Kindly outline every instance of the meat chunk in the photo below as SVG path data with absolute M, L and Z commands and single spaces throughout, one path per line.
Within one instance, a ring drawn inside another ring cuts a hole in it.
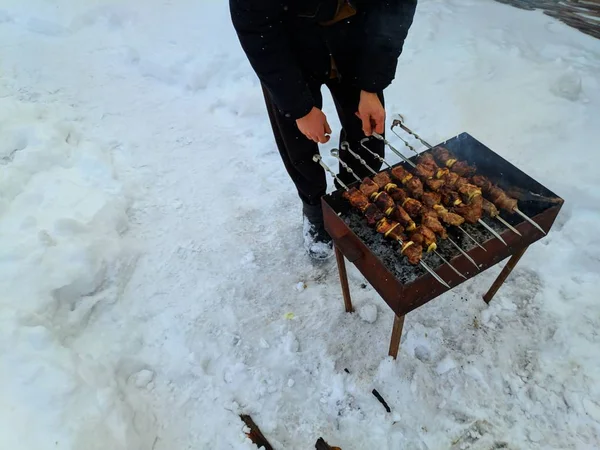
M 442 203 L 445 205 L 450 206 L 454 206 L 458 205 L 463 202 L 462 201 L 459 194 L 457 192 L 447 188 L 444 188 L 440 190 L 440 191 L 442 198 Z
M 417 200 L 412 198 L 408 198 L 403 204 L 402 206 L 411 217 L 414 218 L 419 216 L 423 208 L 423 204 Z
M 483 199 L 482 208 L 483 206 L 483 211 L 488 215 L 493 218 L 499 215 L 499 212 L 495 205 L 489 201 L 485 199 Z
M 435 174 L 435 170 L 433 167 L 423 164 L 417 164 L 416 169 L 415 167 L 415 172 L 419 177 L 426 178 L 433 178 Z
M 416 243 L 425 247 L 429 251 L 435 250 L 437 248 L 436 239 L 435 233 L 430 229 L 424 226 L 418 226 L 415 231 L 409 234 L 410 239 Z
M 375 226 L 379 221 L 385 217 L 384 215 L 374 204 L 370 203 L 364 210 L 363 214 L 366 219 L 369 226 Z
M 442 195 L 437 192 L 424 192 L 424 193 L 421 198 L 421 200 L 423 204 L 431 208 L 435 205 L 440 203 L 441 201 L 441 196 Z
M 422 183 L 421 182 L 417 177 L 412 177 L 407 181 L 405 185 L 407 189 L 413 197 L 418 198 L 416 199 L 421 198 L 424 192 Z
M 422 213 L 422 219 L 421 224 L 425 227 L 430 229 L 443 239 L 447 239 L 447 232 L 444 226 L 440 222 L 437 216 L 437 213 L 433 210 L 427 210 Z
M 408 196 L 407 192 L 403 189 L 402 188 L 398 188 L 395 184 L 388 184 L 387 188 L 386 189 L 387 193 L 391 196 L 394 201 L 400 204 L 401 204 L 405 201 Z
M 464 218 L 467 223 L 473 224 L 478 222 L 482 215 L 482 202 L 473 201 L 469 204 L 463 204 L 454 208 L 454 212 L 455 212 Z
M 425 180 L 425 184 L 427 187 L 433 191 L 437 191 L 442 188 L 445 184 L 445 181 L 441 179 L 430 178 Z
M 378 192 L 374 197 L 374 203 L 379 209 L 385 213 L 389 209 L 395 207 L 395 203 L 393 199 L 385 192 Z
M 451 165 L 451 170 L 461 176 L 465 177 L 469 177 L 475 174 L 476 172 L 476 168 L 475 166 L 471 166 L 465 161 L 458 161 Z
M 463 202 L 470 203 L 473 199 L 477 197 L 481 197 L 482 193 L 480 188 L 472 184 L 466 183 L 461 185 L 458 189 L 458 191 L 462 198 Z
M 398 222 L 402 225 L 407 229 L 414 229 L 415 225 L 413 220 L 403 208 L 399 206 L 395 206 L 397 207 L 390 213 L 389 217 L 394 220 Z
M 402 238 L 403 227 L 397 222 L 389 220 L 384 218 L 378 222 L 376 229 L 377 232 L 383 234 L 387 238 L 393 240 L 398 240 Z
M 359 189 L 362 192 L 369 198 L 375 193 L 379 191 L 379 187 L 374 181 L 367 177 L 366 177 L 361 184 Z
M 360 211 L 364 211 L 369 204 L 369 201 L 366 195 L 359 190 L 355 188 L 351 188 L 349 191 L 345 191 L 342 195 L 352 206 Z
M 450 212 L 445 208 L 441 205 L 434 205 L 433 208 L 436 212 L 440 220 L 446 224 L 452 226 L 458 226 L 462 225 L 465 221 L 463 217 L 457 214 Z
M 380 172 L 372 177 L 373 182 L 374 182 L 378 185 L 380 189 L 384 188 L 387 184 L 391 183 L 392 181 L 389 174 L 386 172 Z
M 415 243 L 411 241 L 404 243 L 401 250 L 401 254 L 405 256 L 410 264 L 415 265 L 419 264 L 421 260 L 423 250 L 422 246 Z

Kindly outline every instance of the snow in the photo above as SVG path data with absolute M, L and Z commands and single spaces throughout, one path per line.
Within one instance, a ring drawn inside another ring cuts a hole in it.
M 495 267 L 407 316 L 398 361 L 386 358 L 393 313 L 350 263 L 348 269 L 356 314 L 345 314 L 334 260 L 314 267 L 303 253 L 301 207 L 274 146 L 258 84 L 232 32 L 226 2 L 180 0 L 176 2 L 25 0 L 0 2 L 0 424 L 0 449 L 253 449 L 238 414 L 250 414 L 275 448 L 312 448 L 319 436 L 344 449 L 487 449 L 492 448 L 591 449 L 600 447 L 600 364 L 597 356 L 600 307 L 596 290 L 600 272 L 600 238 L 593 232 L 600 222 L 596 143 L 600 141 L 600 42 L 541 14 L 482 0 L 422 0 L 393 85 L 386 93 L 387 113 L 402 112 L 408 124 L 430 141 L 439 142 L 466 130 L 567 200 L 551 234 L 531 247 L 488 307 L 480 298 L 502 267 Z M 340 128 L 328 96 L 324 109 L 333 128 Z M 393 410 L 389 415 L 370 392 L 376 388 Z M 333 166 L 328 145 L 323 147 L 324 160 Z

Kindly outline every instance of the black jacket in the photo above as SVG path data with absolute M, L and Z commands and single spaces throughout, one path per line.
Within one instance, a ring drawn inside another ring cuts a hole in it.
M 232 21 L 242 47 L 261 82 L 270 92 L 275 103 L 286 117 L 297 119 L 307 114 L 314 105 L 313 99 L 308 86 L 312 82 L 324 82 L 329 79 L 332 56 L 341 77 L 363 90 L 370 92 L 382 92 L 394 79 L 398 60 L 414 16 L 418 0 L 351 0 L 351 4 L 356 8 L 358 14 L 329 26 L 319 25 L 335 16 L 339 0 L 229 0 Z

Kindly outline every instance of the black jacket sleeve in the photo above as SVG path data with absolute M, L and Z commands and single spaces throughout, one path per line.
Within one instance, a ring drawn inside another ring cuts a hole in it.
M 374 1 L 365 2 L 365 22 L 364 31 L 358 64 L 358 84 L 361 89 L 370 92 L 380 92 L 390 85 L 395 76 L 398 59 L 402 51 L 405 40 L 413 21 L 417 5 L 417 0 L 386 0 Z
M 291 119 L 297 119 L 308 114 L 314 105 L 313 97 L 291 51 L 284 28 L 283 16 L 285 12 L 280 0 L 229 0 L 231 18 L 242 47 L 252 67 L 260 80 L 272 96 L 274 102 L 285 116 Z

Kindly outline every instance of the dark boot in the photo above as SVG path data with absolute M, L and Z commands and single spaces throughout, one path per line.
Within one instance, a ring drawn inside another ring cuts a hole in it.
M 321 206 L 304 204 L 303 207 L 303 230 L 304 246 L 309 256 L 316 260 L 325 260 L 333 256 L 333 243 L 331 238 L 324 228 L 324 224 Z

